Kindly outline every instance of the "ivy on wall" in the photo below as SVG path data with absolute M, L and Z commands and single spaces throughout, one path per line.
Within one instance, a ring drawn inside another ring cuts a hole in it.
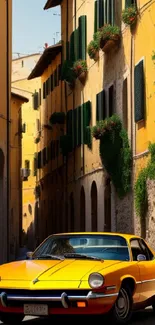
M 120 198 L 124 197 L 130 189 L 131 181 L 131 169 L 132 163 L 131 165 L 132 159 L 131 150 L 129 145 L 128 136 L 126 130 L 123 128 L 121 119 L 115 114 L 110 117 L 96 123 L 98 124 L 92 128 L 92 133 L 95 138 L 100 140 L 100 156 L 103 164 L 111 179 Z
M 139 216 L 141 220 L 144 220 L 147 210 L 148 206 L 147 187 L 147 181 L 148 179 L 153 180 L 155 180 L 155 143 L 150 143 L 149 146 L 150 159 L 148 162 L 147 166 L 141 170 L 136 181 L 134 189 L 135 199 L 135 207 L 137 215 Z

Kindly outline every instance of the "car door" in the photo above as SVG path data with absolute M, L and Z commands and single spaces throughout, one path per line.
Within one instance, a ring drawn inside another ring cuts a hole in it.
M 146 259 L 147 260 L 142 260 L 138 261 L 138 265 L 140 274 L 140 281 L 137 282 L 137 286 L 140 286 L 139 290 L 140 294 L 140 301 L 144 301 L 149 298 L 155 294 L 155 261 L 154 256 L 147 245 L 143 239 L 137 238 L 135 238 L 130 241 L 132 256 L 133 256 L 133 260 L 136 261 L 139 254 L 145 255 Z

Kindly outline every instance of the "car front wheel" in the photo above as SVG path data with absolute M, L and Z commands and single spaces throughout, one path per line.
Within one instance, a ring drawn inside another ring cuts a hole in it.
M 5 324 L 9 324 L 8 325 L 21 323 L 24 318 L 24 315 L 23 314 L 9 313 L 0 313 L 0 321 Z
M 114 306 L 111 313 L 112 315 L 113 320 L 118 324 L 127 324 L 131 318 L 132 314 L 132 307 L 133 303 L 132 294 L 131 294 L 129 289 L 124 287 L 124 288 L 122 287 L 119 292 L 119 294 Z

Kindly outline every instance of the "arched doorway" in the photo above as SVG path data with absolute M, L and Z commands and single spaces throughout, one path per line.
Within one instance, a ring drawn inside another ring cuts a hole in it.
M 91 189 L 91 225 L 92 231 L 97 231 L 97 221 L 98 213 L 97 198 L 97 187 L 95 181 L 93 181 Z
M 105 186 L 104 197 L 104 212 L 105 210 L 104 215 L 104 231 L 108 231 L 107 232 L 111 231 L 111 182 L 110 178 L 107 178 Z
M 73 191 L 70 195 L 70 220 L 69 225 L 70 231 L 74 231 L 74 198 Z
M 80 197 L 80 231 L 83 231 L 84 233 L 85 229 L 85 207 L 86 209 L 85 204 L 85 193 L 83 185 L 81 188 Z

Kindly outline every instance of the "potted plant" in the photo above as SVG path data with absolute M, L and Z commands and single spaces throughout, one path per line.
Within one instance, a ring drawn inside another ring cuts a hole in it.
M 91 40 L 88 46 L 87 51 L 90 58 L 95 60 L 96 61 L 98 60 L 99 56 L 99 43 L 97 39 L 92 39 L 94 40 Z
M 112 48 L 116 48 L 118 46 L 120 39 L 120 29 L 119 27 L 115 25 L 113 26 L 109 24 L 107 24 L 103 26 L 99 31 L 98 37 L 100 38 L 100 47 L 105 53 L 110 51 Z
M 65 60 L 62 66 L 61 76 L 61 80 L 66 82 L 72 90 L 74 88 L 76 76 L 73 69 L 73 65 L 72 61 L 68 60 Z
M 85 60 L 78 60 L 74 63 L 73 68 L 73 70 L 76 76 L 76 78 L 78 78 L 80 80 L 82 84 L 86 84 L 85 83 L 87 72 L 87 64 Z
M 51 116 L 49 120 L 49 121 L 51 125 L 56 124 L 64 124 L 65 120 L 65 113 L 63 112 L 54 112 Z
M 126 8 L 122 11 L 122 20 L 124 23 L 124 24 L 128 25 L 132 25 L 136 22 L 137 18 L 137 8 L 135 6 L 131 6 Z

